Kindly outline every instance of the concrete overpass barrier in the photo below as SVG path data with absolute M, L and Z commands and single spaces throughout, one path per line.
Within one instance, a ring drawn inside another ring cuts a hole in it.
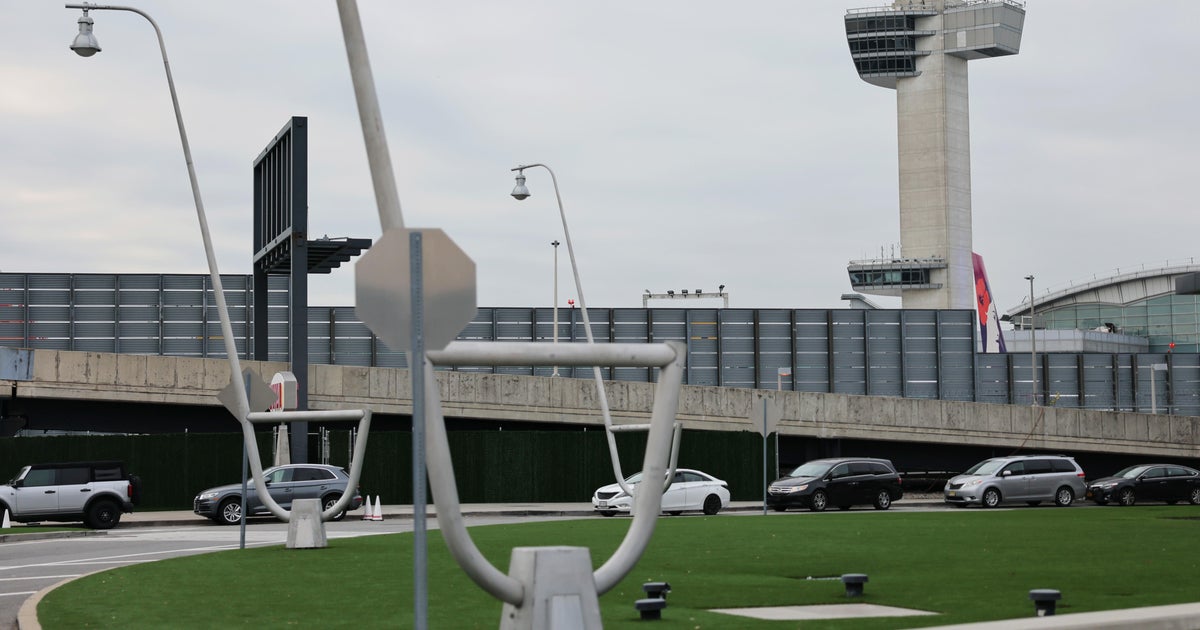
M 771 393 L 782 400 L 781 435 L 1016 447 L 1047 450 L 1115 452 L 1155 457 L 1200 458 L 1200 417 L 1054 407 L 1037 407 L 923 399 L 782 391 Z M 218 359 L 45 350 L 34 350 L 32 381 L 0 381 L 0 397 L 61 399 L 220 406 L 215 395 L 230 381 L 228 362 Z M 603 426 L 592 380 L 442 370 L 436 374 L 445 416 L 454 417 Z M 375 413 L 407 415 L 412 411 L 411 383 L 407 369 L 328 365 L 310 365 L 309 406 L 313 409 L 338 409 L 353 405 L 369 408 Z M 724 431 L 755 431 L 749 417 L 755 390 L 740 388 L 683 386 L 678 417 L 686 429 Z M 606 383 L 613 420 L 618 424 L 649 422 L 655 384 L 615 381 Z M 247 361 L 243 364 L 268 382 L 274 373 L 289 368 L 285 363 Z

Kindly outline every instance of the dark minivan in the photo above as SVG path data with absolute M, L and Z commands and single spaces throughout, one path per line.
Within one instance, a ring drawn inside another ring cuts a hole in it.
M 810 461 L 792 470 L 785 476 L 769 484 L 766 503 L 776 511 L 784 511 L 790 507 L 806 507 L 814 511 L 823 511 L 830 505 L 846 510 L 855 505 L 873 505 L 875 509 L 886 510 L 895 501 L 903 497 L 901 478 L 889 460 L 874 458 L 834 458 Z

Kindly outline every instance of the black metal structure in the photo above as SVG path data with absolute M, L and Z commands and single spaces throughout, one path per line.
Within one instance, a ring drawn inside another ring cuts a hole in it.
M 308 212 L 307 117 L 295 116 L 290 119 L 254 161 L 253 288 L 254 360 L 269 360 L 268 275 L 288 275 L 288 318 L 289 360 L 298 385 L 297 409 L 307 409 L 308 374 L 308 273 L 329 273 L 370 246 L 370 239 L 330 239 L 308 240 Z M 307 422 L 293 422 L 290 432 L 293 462 L 307 462 Z

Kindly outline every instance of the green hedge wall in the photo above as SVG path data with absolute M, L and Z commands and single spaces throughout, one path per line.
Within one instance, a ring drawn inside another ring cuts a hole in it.
M 448 433 L 460 500 L 465 503 L 518 502 L 587 502 L 596 488 L 614 481 L 603 430 L 584 431 L 457 431 Z M 23 466 L 32 463 L 114 459 L 124 461 L 128 470 L 143 479 L 143 510 L 190 509 L 194 494 L 208 487 L 238 482 L 241 472 L 241 434 L 184 434 L 117 436 L 59 436 L 0 438 L 0 478 L 8 479 Z M 678 466 L 702 470 L 727 481 L 735 501 L 762 499 L 762 439 L 759 434 L 687 431 L 682 436 Z M 377 432 L 369 434 L 364 469 L 360 483 L 362 493 L 380 497 L 384 504 L 407 504 L 412 502 L 411 434 L 406 432 Z M 641 469 L 646 434 L 616 434 L 623 472 L 628 475 Z M 337 430 L 330 432 L 330 463 L 348 467 L 349 431 Z M 256 435 L 264 467 L 272 464 L 270 433 Z M 310 459 L 315 461 L 320 450 L 314 436 L 309 446 Z M 773 439 L 768 448 L 769 461 L 774 459 Z

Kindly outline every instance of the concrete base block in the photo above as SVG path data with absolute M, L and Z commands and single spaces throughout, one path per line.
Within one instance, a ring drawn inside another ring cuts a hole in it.
M 525 598 L 520 607 L 505 603 L 502 610 L 500 630 L 603 630 L 589 550 L 583 547 L 552 546 L 548 547 L 519 547 L 512 550 L 509 575 L 525 585 Z
M 324 548 L 328 547 L 324 523 L 321 518 L 321 503 L 319 499 L 299 499 L 292 502 L 286 547 L 290 549 Z

